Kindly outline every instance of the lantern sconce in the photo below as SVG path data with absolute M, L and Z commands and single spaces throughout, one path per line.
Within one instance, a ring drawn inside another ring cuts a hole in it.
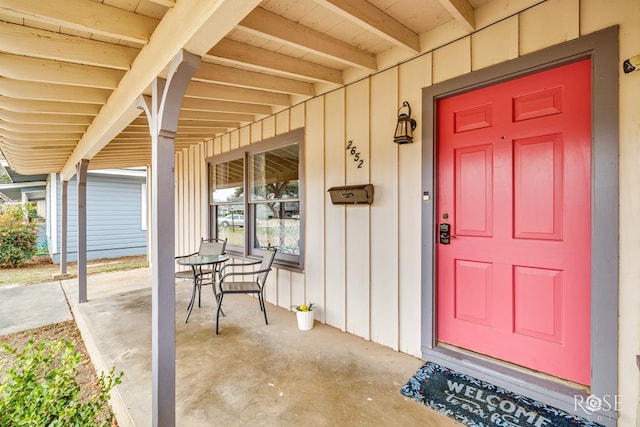
M 405 100 L 402 105 L 398 111 L 398 120 L 394 136 L 394 142 L 400 144 L 413 143 L 413 132 L 416 127 L 416 121 L 411 118 L 411 109 L 410 104 Z M 402 112 L 401 111 L 405 106 L 408 110 L 408 113 Z
M 628 59 L 623 62 L 623 70 L 625 74 L 627 74 L 637 70 L 640 70 L 640 55 L 636 55 Z

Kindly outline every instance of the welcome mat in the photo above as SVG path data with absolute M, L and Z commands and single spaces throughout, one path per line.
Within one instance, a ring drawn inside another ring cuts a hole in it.
M 456 372 L 431 362 L 427 362 L 408 382 L 400 391 L 404 395 L 420 402 L 470 427 L 491 427 L 495 426 L 518 427 L 602 427 L 601 425 L 512 392 L 470 376 Z

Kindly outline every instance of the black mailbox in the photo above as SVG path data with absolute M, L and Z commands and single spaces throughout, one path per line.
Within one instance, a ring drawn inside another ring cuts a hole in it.
M 333 205 L 365 204 L 371 204 L 373 201 L 374 188 L 372 184 L 367 184 L 363 185 L 339 186 L 329 188 L 328 192 L 329 192 Z

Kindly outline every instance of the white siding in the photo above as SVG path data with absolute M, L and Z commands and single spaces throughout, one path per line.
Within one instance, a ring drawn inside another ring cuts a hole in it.
M 344 331 L 346 326 L 345 271 L 346 246 L 345 239 L 345 207 L 332 205 L 326 190 L 331 187 L 345 185 L 345 157 L 344 143 L 345 139 L 344 88 L 326 95 L 325 100 L 324 122 L 325 130 L 324 148 L 325 168 L 325 186 L 323 190 L 325 197 L 325 232 L 324 236 L 325 244 L 325 303 L 324 308 L 326 322 Z M 310 243 L 316 241 L 316 237 L 308 234 Z
M 313 242 L 305 245 L 305 281 L 304 302 L 312 301 L 318 305 L 316 316 L 317 320 L 326 322 L 325 305 L 325 284 L 326 280 L 325 271 L 326 265 L 325 252 L 327 243 L 325 225 L 325 205 L 329 203 L 326 196 L 325 169 L 326 162 L 324 149 L 325 127 L 325 102 L 324 97 L 318 97 L 306 103 L 305 140 L 305 186 L 304 190 L 305 202 L 304 210 L 306 231 L 305 242 Z M 299 300 L 292 300 L 291 304 L 298 304 Z M 292 296 L 301 294 L 293 290 Z
M 421 227 L 422 189 L 421 185 L 422 165 L 421 157 L 422 153 L 421 144 L 415 143 L 401 147 L 398 154 L 399 169 L 398 184 L 399 209 L 398 216 L 398 316 L 399 350 L 407 354 L 420 354 L 421 314 L 421 294 L 420 290 L 421 266 L 421 241 L 415 237 Z M 398 103 L 407 100 L 411 106 L 418 124 L 414 133 L 415 141 L 420 141 L 422 136 L 421 115 L 422 110 L 421 89 L 431 83 L 431 55 L 424 56 L 399 67 Z
M 371 209 L 371 316 L 370 321 L 371 339 L 394 349 L 398 348 L 398 207 L 398 151 L 404 147 L 393 143 L 393 136 L 397 122 L 398 108 L 402 103 L 398 103 L 398 72 L 395 68 L 372 77 L 371 82 L 371 172 L 371 181 L 375 189 L 375 200 Z
M 342 207 L 331 206 L 331 208 L 344 210 L 346 214 L 345 245 L 346 249 L 345 259 L 346 277 L 345 283 L 346 291 L 346 330 L 350 333 L 370 339 L 370 287 L 371 277 L 370 224 L 371 209 L 369 205 L 358 206 Z M 370 86 L 368 80 L 364 80 L 346 88 L 346 137 L 342 142 L 342 149 L 346 154 L 346 185 L 356 185 L 370 183 L 371 160 L 370 149 L 370 117 L 368 113 Z M 355 157 L 345 148 L 350 141 L 360 160 L 355 161 Z

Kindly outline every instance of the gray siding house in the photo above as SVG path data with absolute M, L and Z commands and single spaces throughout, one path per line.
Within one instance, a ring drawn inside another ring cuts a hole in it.
M 111 258 L 123 256 L 147 255 L 147 212 L 146 169 L 127 169 L 125 170 L 111 170 L 89 171 L 87 178 L 87 259 Z M 59 174 L 50 174 L 46 197 L 47 210 L 46 232 L 49 251 L 54 263 L 59 264 L 62 234 L 62 186 Z M 75 176 L 67 185 L 67 210 L 68 214 L 67 233 L 67 262 L 77 262 L 77 182 Z

